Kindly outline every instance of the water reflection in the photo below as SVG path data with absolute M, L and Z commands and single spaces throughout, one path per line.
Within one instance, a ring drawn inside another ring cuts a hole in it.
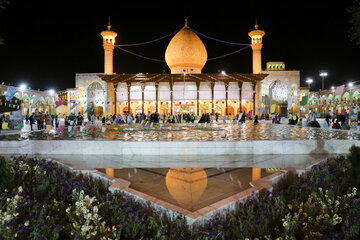
M 251 187 L 250 182 L 266 176 L 270 174 L 266 169 L 258 168 L 125 168 L 121 169 L 108 168 L 99 170 L 110 176 L 127 180 L 131 183 L 130 188 L 149 195 L 156 198 L 191 211 L 195 211 L 236 194 Z
M 302 127 L 279 124 L 259 124 L 255 125 L 248 123 L 240 126 L 227 124 L 227 125 L 220 124 L 205 128 L 201 128 L 197 125 L 181 125 L 169 124 L 165 127 L 144 128 L 137 125 L 133 126 L 123 125 L 110 125 L 105 127 L 103 132 L 101 127 L 96 128 L 93 134 L 91 130 L 91 126 L 86 126 L 81 132 L 79 127 L 74 127 L 70 134 L 66 128 L 63 132 L 55 131 L 50 131 L 24 132 L 20 134 L 4 135 L 0 136 L 0 140 L 23 140 L 27 139 L 36 140 L 110 140 L 133 141 L 239 141 L 262 140 L 298 140 L 321 139 L 326 140 L 337 139 L 360 140 L 360 134 L 356 132 L 348 131 L 313 128 L 309 127 Z
M 166 175 L 166 185 L 169 192 L 173 198 L 175 200 L 182 206 L 185 208 L 189 208 L 197 203 L 204 192 L 207 186 L 207 175 L 203 168 L 170 168 Z

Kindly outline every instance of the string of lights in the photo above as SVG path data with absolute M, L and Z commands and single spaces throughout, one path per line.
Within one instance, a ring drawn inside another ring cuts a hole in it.
M 197 34 L 209 39 L 215 41 L 226 44 L 235 45 L 244 46 L 248 46 L 251 44 L 238 43 L 225 41 L 214 38 L 204 34 L 195 30 L 196 29 L 190 28 L 193 32 L 197 33 Z
M 159 38 L 152 40 L 144 42 L 137 43 L 131 44 L 124 44 L 114 45 L 118 47 L 123 47 L 136 46 L 149 44 L 159 41 L 168 37 L 174 35 L 182 29 L 180 29 L 174 32 Z
M 116 45 L 117 48 L 129 54 L 145 59 L 153 61 L 165 63 L 165 60 L 157 59 L 149 57 L 144 56 L 133 52 L 127 50 L 123 48 L 119 47 L 119 45 Z
M 216 60 L 222 58 L 235 54 L 246 49 L 250 47 L 252 45 L 247 45 L 249 46 L 246 46 L 242 48 L 227 54 L 222 55 L 217 57 L 209 58 L 206 60 L 209 61 Z
M 119 44 L 114 46 L 117 47 L 117 48 L 129 54 L 145 59 L 158 62 L 165 63 L 165 61 L 161 59 L 158 59 L 141 55 L 125 49 L 121 47 L 126 47 L 144 45 L 153 43 L 159 41 L 168 37 L 174 35 L 182 29 L 179 29 L 179 30 L 156 39 L 144 42 L 137 43 L 131 44 Z M 208 36 L 197 31 L 191 28 L 191 30 L 200 35 L 204 37 L 221 43 L 235 45 L 241 46 L 245 46 L 245 47 L 223 55 L 211 58 L 208 58 L 207 61 L 210 61 L 215 60 L 229 56 L 235 54 L 244 50 L 250 47 L 252 45 L 250 44 L 246 44 L 231 42 L 221 40 Z

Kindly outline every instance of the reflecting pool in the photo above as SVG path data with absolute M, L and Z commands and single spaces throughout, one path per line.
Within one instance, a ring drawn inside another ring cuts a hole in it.
M 323 129 L 308 127 L 301 127 L 282 124 L 273 124 L 267 123 L 257 124 L 247 123 L 240 126 L 231 124 L 216 124 L 212 126 L 207 125 L 189 124 L 174 124 L 158 125 L 151 127 L 145 127 L 137 125 L 109 125 L 92 129 L 92 126 L 81 127 L 75 127 L 70 131 L 66 128 L 62 133 L 58 130 L 25 132 L 18 134 L 0 136 L 0 140 L 89 140 L 108 140 L 131 141 L 240 141 L 263 140 L 317 140 L 315 139 L 330 140 L 336 139 L 341 140 L 360 140 L 360 133 L 350 131 Z
M 267 176 L 275 171 L 280 171 L 280 168 L 271 168 L 267 169 L 257 168 L 127 168 L 121 169 L 107 168 L 97 169 L 110 176 L 123 179 L 131 182 L 129 187 L 143 193 L 193 212 L 245 190 L 251 188 L 250 182 Z

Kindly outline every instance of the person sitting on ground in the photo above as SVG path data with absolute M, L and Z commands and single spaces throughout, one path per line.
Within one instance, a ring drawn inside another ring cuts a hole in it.
M 341 129 L 341 127 L 339 123 L 339 122 L 338 118 L 334 124 L 333 124 L 332 128 L 335 129 Z
M 301 117 L 296 125 L 301 127 L 302 126 L 303 126 L 302 118 Z
M 348 120 L 345 120 L 343 124 L 341 125 L 341 129 L 344 130 L 350 130 L 350 127 L 348 123 Z

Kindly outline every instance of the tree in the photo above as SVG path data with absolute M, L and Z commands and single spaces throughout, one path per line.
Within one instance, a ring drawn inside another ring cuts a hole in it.
M 358 0 L 354 0 L 354 2 L 353 6 L 349 8 L 348 12 L 351 16 L 350 22 L 352 26 L 351 27 L 349 32 L 349 36 L 351 40 L 355 42 L 356 44 L 360 46 L 360 1 Z

